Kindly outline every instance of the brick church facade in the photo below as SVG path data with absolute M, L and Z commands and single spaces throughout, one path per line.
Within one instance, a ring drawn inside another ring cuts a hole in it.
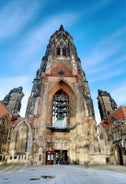
M 82 69 L 80 60 L 78 57 L 76 49 L 74 45 L 73 40 L 70 34 L 64 30 L 63 26 L 61 25 L 58 31 L 55 32 L 50 38 L 45 55 L 42 59 L 40 68 L 37 72 L 36 76 L 34 80 L 31 95 L 30 95 L 26 112 L 26 118 L 34 117 L 35 136 L 34 139 L 35 145 L 35 149 L 36 154 L 41 153 L 44 162 L 48 163 L 52 163 L 54 157 L 56 162 L 60 160 L 65 163 L 78 163 L 82 164 L 91 160 L 95 159 L 93 154 L 95 147 L 97 147 L 97 135 L 95 140 L 92 130 L 95 124 L 95 120 L 93 106 L 87 81 L 86 76 Z M 96 141 L 93 145 L 94 140 Z
M 0 159 L 1 163 L 24 163 L 47 164 L 55 164 L 59 163 L 66 164 L 106 164 L 110 157 L 111 153 L 110 145 L 106 137 L 107 135 L 104 129 L 100 128 L 99 135 L 95 119 L 94 110 L 86 75 L 82 68 L 80 59 L 79 59 L 75 45 L 74 45 L 72 36 L 66 31 L 62 25 L 61 25 L 59 29 L 51 36 L 44 56 L 41 61 L 40 67 L 36 74 L 30 96 L 28 101 L 25 118 L 14 117 L 11 115 L 8 119 L 10 127 L 6 135 L 6 149 L 2 150 L 3 143 L 1 143 L 1 148 Z M 5 130 L 4 124 L 0 124 Z M 104 135 L 100 138 L 101 134 Z M 1 122 L 3 116 L 1 116 Z

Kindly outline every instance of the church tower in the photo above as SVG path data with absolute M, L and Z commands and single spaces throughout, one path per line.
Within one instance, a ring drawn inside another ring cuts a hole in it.
M 8 109 L 13 115 L 19 115 L 20 110 L 21 106 L 21 101 L 24 95 L 23 93 L 23 89 L 22 86 L 17 87 L 19 88 L 15 88 L 10 91 L 4 98 L 2 101 L 2 102 Z
M 101 120 L 105 119 L 110 115 L 117 109 L 117 105 L 113 98 L 111 97 L 110 93 L 106 92 L 108 91 L 98 90 L 98 98 L 97 96 L 98 102 L 98 106 L 101 118 Z
M 35 159 L 37 163 L 50 164 L 57 163 L 58 161 L 64 163 L 77 163 L 81 164 L 94 162 L 93 154 L 98 152 L 97 137 L 95 128 L 95 119 L 93 105 L 88 84 L 85 73 L 82 69 L 81 62 L 77 54 L 76 48 L 73 42 L 72 36 L 66 31 L 65 32 L 64 28 L 62 24 L 59 29 L 50 37 L 49 43 L 47 47 L 45 55 L 42 59 L 40 67 L 33 82 L 33 85 L 30 97 L 29 98 L 27 107 L 26 112 L 26 118 L 33 118 L 33 152 L 35 155 L 34 159 Z

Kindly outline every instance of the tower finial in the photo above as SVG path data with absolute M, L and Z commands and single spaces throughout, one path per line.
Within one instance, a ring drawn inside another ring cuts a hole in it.
M 62 24 L 61 25 L 59 29 L 59 31 L 64 31 L 64 28 Z

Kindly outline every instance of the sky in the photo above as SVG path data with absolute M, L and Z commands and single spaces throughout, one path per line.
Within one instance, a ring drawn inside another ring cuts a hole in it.
M 65 30 L 68 31 L 73 38 L 75 46 L 76 46 L 78 55 L 81 61 L 82 67 L 86 74 L 91 94 L 93 100 L 97 123 L 100 122 L 100 118 L 97 105 L 98 89 L 108 91 L 116 102 L 118 106 L 122 105 L 126 105 L 126 0 L 62 0 L 16 0 L 0 0 L 0 101 L 9 93 L 11 89 L 21 86 L 23 87 L 23 91 L 25 95 L 22 100 L 21 116 L 24 117 L 28 98 L 32 88 L 32 82 L 35 77 L 37 69 L 40 67 L 41 59 L 45 54 L 46 48 L 49 42 L 49 38 L 55 31 L 59 29 L 60 25 L 63 24 Z

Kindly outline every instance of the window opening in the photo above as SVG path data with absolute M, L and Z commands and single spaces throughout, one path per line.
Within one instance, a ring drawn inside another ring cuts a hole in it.
M 66 48 L 64 46 L 63 51 L 63 56 L 66 56 Z
M 60 55 L 60 48 L 58 47 L 56 51 L 56 54 L 59 55 Z
M 54 95 L 53 100 L 53 126 L 59 128 L 63 128 L 67 127 L 68 122 L 69 108 L 69 98 L 67 94 L 62 90 L 60 90 Z

